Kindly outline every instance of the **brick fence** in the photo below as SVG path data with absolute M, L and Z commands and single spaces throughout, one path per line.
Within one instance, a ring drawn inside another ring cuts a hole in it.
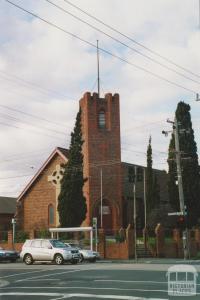
M 125 259 L 134 258 L 134 233 L 133 229 L 130 225 L 125 229 L 121 228 L 119 232 L 119 236 L 123 238 L 117 242 L 110 241 L 106 239 L 105 231 L 102 229 L 98 229 L 98 250 L 102 258 L 109 259 Z M 148 237 L 147 239 L 147 247 L 152 251 L 152 256 L 156 257 L 177 258 L 183 258 L 183 246 L 181 234 L 180 230 L 176 229 L 171 230 L 171 235 L 166 237 L 166 232 L 162 225 L 158 224 L 155 229 L 155 241 L 154 245 L 148 244 Z M 200 229 L 196 227 L 196 229 L 188 231 L 189 251 L 190 257 L 197 257 L 197 255 L 200 255 Z M 12 231 L 9 231 L 8 234 L 7 242 L 0 241 L 0 247 L 7 249 L 14 249 L 18 251 L 22 251 L 21 250 L 23 243 L 13 243 L 12 236 Z M 29 232 L 29 239 L 36 237 L 35 232 L 33 230 Z M 147 236 L 148 236 L 148 232 L 146 232 Z

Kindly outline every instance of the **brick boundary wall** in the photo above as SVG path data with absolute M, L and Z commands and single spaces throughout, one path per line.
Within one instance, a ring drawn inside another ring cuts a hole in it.
M 120 231 L 123 232 L 124 241 L 120 242 L 110 243 L 106 241 L 105 233 L 103 229 L 98 229 L 98 237 L 99 241 L 98 246 L 98 250 L 100 254 L 103 259 L 127 259 L 134 258 L 134 237 L 133 228 L 129 225 L 126 230 L 121 228 Z M 175 258 L 183 258 L 183 251 L 182 240 L 180 230 L 176 229 L 172 229 L 171 242 L 167 243 L 165 239 L 165 233 L 164 229 L 161 224 L 158 224 L 155 229 L 155 234 L 156 244 L 154 249 L 149 246 L 148 248 L 152 251 L 152 256 L 156 257 Z M 196 257 L 200 252 L 200 229 L 196 227 L 196 229 L 189 231 L 190 245 L 190 257 Z M 12 231 L 8 231 L 8 238 L 7 242 L 0 242 L 0 247 L 1 247 L 7 250 L 15 249 L 15 250 L 20 252 L 22 248 L 23 242 L 13 244 L 12 235 Z M 35 237 L 35 231 L 33 230 L 29 232 L 29 237 L 30 239 Z M 147 240 L 147 247 L 148 245 L 148 238 Z

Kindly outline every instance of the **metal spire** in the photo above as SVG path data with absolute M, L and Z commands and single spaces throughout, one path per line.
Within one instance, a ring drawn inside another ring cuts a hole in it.
M 98 96 L 100 99 L 100 84 L 99 69 L 99 53 L 98 40 L 97 41 L 97 74 L 98 88 Z

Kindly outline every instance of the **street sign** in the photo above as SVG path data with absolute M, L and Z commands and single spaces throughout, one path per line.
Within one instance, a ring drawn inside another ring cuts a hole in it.
M 171 212 L 173 213 L 168 213 L 168 216 L 173 216 L 175 215 L 180 216 L 185 214 L 182 212 Z
M 97 218 L 95 217 L 93 217 L 92 221 L 93 225 L 92 223 L 93 227 L 93 228 L 97 228 Z

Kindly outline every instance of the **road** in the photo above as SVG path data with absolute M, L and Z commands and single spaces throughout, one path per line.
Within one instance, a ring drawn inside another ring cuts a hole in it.
M 50 264 L 35 264 L 28 267 L 22 263 L 0 263 L 0 300 L 18 299 L 23 300 L 27 299 L 34 300 L 44 299 L 48 300 L 67 299 L 81 299 L 85 300 L 92 299 L 120 299 L 124 300 L 155 299 L 185 299 L 185 297 L 175 297 L 168 296 L 168 289 L 166 273 L 169 265 L 165 264 L 134 264 L 106 263 L 100 263 L 91 264 L 87 263 L 75 265 L 70 265 L 66 264 L 61 266 Z M 189 300 L 200 299 L 200 278 L 198 278 L 197 285 L 198 296 L 194 296 L 186 297 Z M 200 271 L 199 266 L 195 268 Z

